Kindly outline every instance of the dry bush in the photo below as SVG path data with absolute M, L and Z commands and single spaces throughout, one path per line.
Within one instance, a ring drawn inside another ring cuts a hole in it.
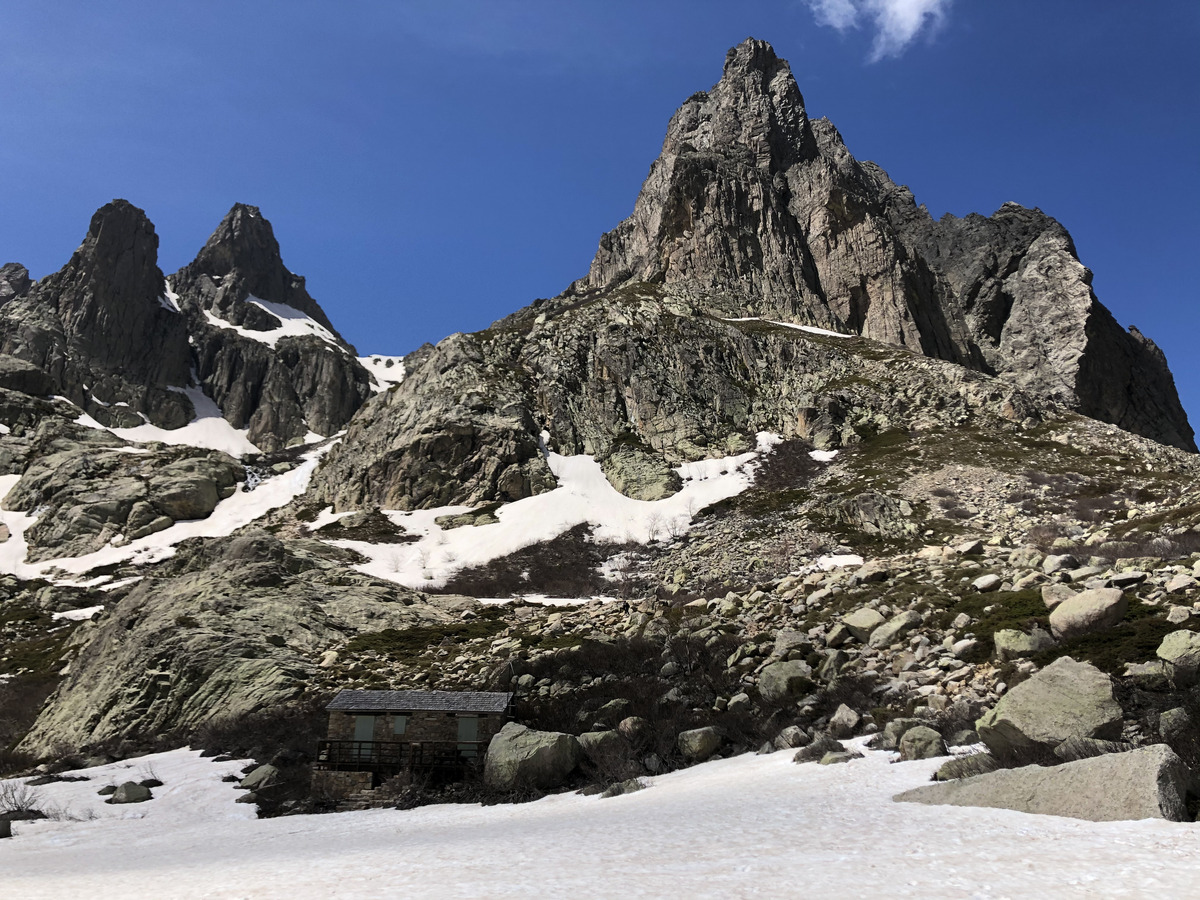
M 187 735 L 186 742 L 195 748 L 218 753 L 267 761 L 274 757 L 305 760 L 310 758 L 317 741 L 325 737 L 327 728 L 326 697 L 288 704 L 247 715 L 214 719 L 199 726 Z
M 1 781 L 0 786 L 0 819 L 13 821 L 46 818 L 47 814 L 43 811 L 44 799 L 39 791 L 20 781 Z
M 805 487 L 823 469 L 824 464 L 813 460 L 809 454 L 816 448 L 810 443 L 800 439 L 792 439 L 776 445 L 771 452 L 763 457 L 754 476 L 754 489 L 765 491 L 787 491 Z

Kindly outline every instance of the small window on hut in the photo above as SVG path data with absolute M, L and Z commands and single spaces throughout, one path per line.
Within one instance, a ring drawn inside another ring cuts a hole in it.
M 394 736 L 403 736 L 406 734 L 410 715 L 406 713 L 404 714 L 396 714 L 394 717 Z

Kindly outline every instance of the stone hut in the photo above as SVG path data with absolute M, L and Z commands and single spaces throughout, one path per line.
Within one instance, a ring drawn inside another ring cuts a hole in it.
M 318 744 L 317 769 L 329 772 L 362 773 L 353 779 L 367 787 L 406 772 L 420 771 L 453 777 L 482 762 L 489 741 L 510 718 L 511 693 L 489 692 L 342 690 L 327 707 L 329 718 L 327 739 Z

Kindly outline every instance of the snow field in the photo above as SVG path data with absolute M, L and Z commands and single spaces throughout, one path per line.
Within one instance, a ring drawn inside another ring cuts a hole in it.
M 925 782 L 943 759 L 891 764 L 894 754 L 867 751 L 866 758 L 838 766 L 793 765 L 790 751 L 716 761 L 645 780 L 649 789 L 610 800 L 564 793 L 519 806 L 438 805 L 407 811 L 384 810 L 257 820 L 219 775 L 240 769 L 237 763 L 215 764 L 190 751 L 174 751 L 99 769 L 93 781 L 40 787 L 50 801 L 96 809 L 96 821 L 16 823 L 14 839 L 0 842 L 0 879 L 8 895 L 25 898 L 250 898 L 254 900 L 410 896 L 425 898 L 538 897 L 637 898 L 852 898 L 876 895 L 902 898 L 998 900 L 1002 898 L 1196 897 L 1195 860 L 1200 852 L 1200 826 L 1159 821 L 1099 823 L 1005 811 L 893 803 L 892 795 Z M 106 807 L 94 791 L 144 767 L 166 782 L 149 803 Z
M 559 484 L 554 490 L 503 505 L 496 513 L 499 523 L 444 529 L 434 521 L 439 517 L 470 512 L 471 507 L 460 506 L 410 512 L 385 511 L 386 516 L 409 533 L 420 535 L 420 541 L 402 544 L 378 544 L 349 540 L 333 540 L 328 543 L 357 551 L 370 561 L 355 567 L 365 573 L 412 588 L 442 587 L 461 568 L 485 564 L 535 543 L 550 540 L 580 524 L 591 524 L 597 541 L 646 543 L 688 530 L 695 513 L 706 506 L 742 492 L 752 484 L 757 461 L 781 439 L 765 432 L 758 434 L 758 449 L 734 456 L 686 463 L 675 469 L 683 480 L 683 488 L 671 497 L 656 501 L 639 501 L 624 496 L 611 486 L 597 461 L 589 455 L 564 456 L 548 451 L 547 461 Z M 333 520 L 328 510 L 313 523 L 314 529 Z

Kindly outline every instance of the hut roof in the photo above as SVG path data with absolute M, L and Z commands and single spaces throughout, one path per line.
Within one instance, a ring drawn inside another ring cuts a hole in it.
M 512 693 L 488 692 L 356 690 L 347 689 L 340 692 L 326 708 L 331 711 L 366 712 L 372 713 L 414 711 L 434 711 L 480 713 L 502 713 L 507 709 L 512 697 Z

